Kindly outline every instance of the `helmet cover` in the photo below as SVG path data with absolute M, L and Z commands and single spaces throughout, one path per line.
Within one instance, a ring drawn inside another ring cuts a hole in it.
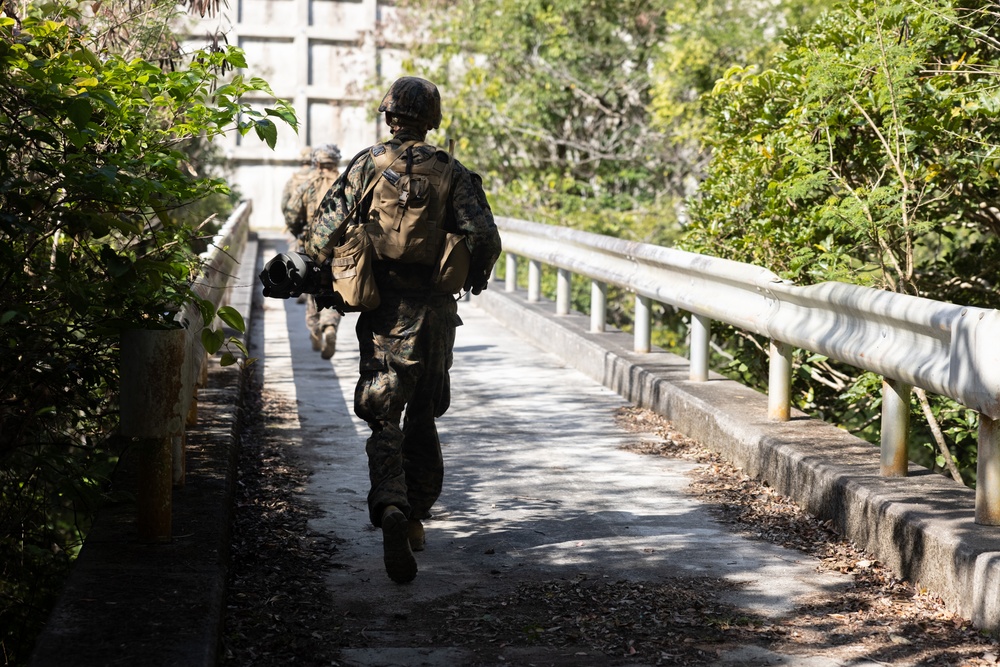
M 430 81 L 417 77 L 408 76 L 397 79 L 392 85 L 384 97 L 377 112 L 396 115 L 416 120 L 422 122 L 428 130 L 438 128 L 442 119 L 440 94 L 436 86 Z
M 318 164 L 331 163 L 335 164 L 339 163 L 342 154 L 336 144 L 330 143 L 319 145 L 313 152 L 313 163 Z

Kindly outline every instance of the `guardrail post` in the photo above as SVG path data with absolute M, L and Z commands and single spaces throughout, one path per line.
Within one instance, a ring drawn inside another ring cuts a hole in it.
M 769 358 L 768 409 L 768 419 L 772 421 L 786 421 L 790 420 L 791 383 L 793 346 L 772 339 L 770 343 Z
M 908 442 L 910 418 L 910 397 L 912 389 L 910 384 L 884 378 L 882 396 L 881 443 L 881 475 L 889 477 L 906 477 L 908 470 Z
M 994 420 L 980 412 L 979 417 L 975 519 L 976 524 L 996 526 L 1000 524 L 1000 420 Z
M 709 354 L 711 331 L 711 319 L 705 316 L 692 313 L 689 334 L 690 338 L 689 347 L 689 359 L 690 363 L 689 374 L 689 381 L 704 382 L 708 380 L 709 372 Z
M 651 349 L 651 298 L 637 294 L 635 302 L 634 335 L 634 351 L 640 353 L 648 353 Z
M 540 301 L 541 295 L 541 262 L 534 260 L 529 260 L 528 293 L 528 302 L 536 302 Z
M 605 331 L 607 315 L 607 284 L 599 281 L 591 281 L 590 330 L 593 333 L 600 333 Z
M 571 272 L 563 268 L 558 268 L 557 274 L 556 315 L 568 315 L 570 312 L 571 286 Z
M 505 269 L 505 292 L 515 292 L 517 283 L 517 256 L 506 252 Z

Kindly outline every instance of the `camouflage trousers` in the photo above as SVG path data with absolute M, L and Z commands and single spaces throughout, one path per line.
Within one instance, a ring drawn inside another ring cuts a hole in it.
M 324 329 L 329 326 L 335 329 L 338 327 L 342 316 L 338 311 L 332 308 L 319 309 L 316 304 L 314 295 L 308 294 L 306 302 L 306 318 L 307 328 L 312 339 L 318 339 L 322 334 Z
M 449 370 L 452 364 L 456 327 L 461 324 L 454 299 L 449 296 L 405 297 L 383 292 L 381 305 L 376 310 L 360 314 L 357 326 L 361 357 L 360 366 L 361 375 L 355 391 L 355 413 L 369 424 L 372 432 L 366 444 L 369 466 L 370 488 L 368 503 L 371 522 L 378 528 L 385 506 L 395 505 L 409 517 L 420 519 L 428 518 L 432 507 L 440 495 L 443 482 L 443 460 L 435 420 L 448 409 L 450 402 Z

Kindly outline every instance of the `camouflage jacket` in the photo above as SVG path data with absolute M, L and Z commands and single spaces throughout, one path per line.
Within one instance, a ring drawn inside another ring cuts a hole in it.
M 304 235 L 308 230 L 308 226 L 311 225 L 321 202 L 330 188 L 336 181 L 339 176 L 339 170 L 322 167 L 318 167 L 300 189 L 302 204 L 305 211 L 306 229 L 302 230 Z
M 314 168 L 310 166 L 304 166 L 293 174 L 286 183 L 283 189 L 280 205 L 286 228 L 293 236 L 298 237 L 304 232 L 307 221 L 302 193 L 303 189 L 309 181 L 314 172 Z
M 486 286 L 491 270 L 501 252 L 501 240 L 482 185 L 482 178 L 454 159 L 452 184 L 443 227 L 450 231 L 466 235 L 471 254 L 470 272 L 466 287 L 477 292 Z M 353 158 L 344 175 L 336 182 L 321 202 L 316 217 L 311 220 L 305 248 L 307 253 L 321 263 L 332 255 L 331 236 L 354 207 L 376 174 L 376 168 L 370 150 L 366 149 Z M 356 219 L 362 221 L 368 220 L 372 197 L 370 193 L 359 205 Z M 402 131 L 388 142 L 389 147 L 398 148 L 403 142 L 421 138 Z

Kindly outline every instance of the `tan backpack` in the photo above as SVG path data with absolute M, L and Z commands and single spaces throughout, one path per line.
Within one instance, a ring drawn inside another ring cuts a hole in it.
M 447 233 L 441 226 L 445 218 L 452 180 L 453 161 L 450 155 L 422 142 L 408 142 L 396 149 L 379 143 L 370 150 L 376 166 L 382 177 L 375 184 L 368 222 L 365 227 L 377 258 L 435 266 L 439 262 Z

